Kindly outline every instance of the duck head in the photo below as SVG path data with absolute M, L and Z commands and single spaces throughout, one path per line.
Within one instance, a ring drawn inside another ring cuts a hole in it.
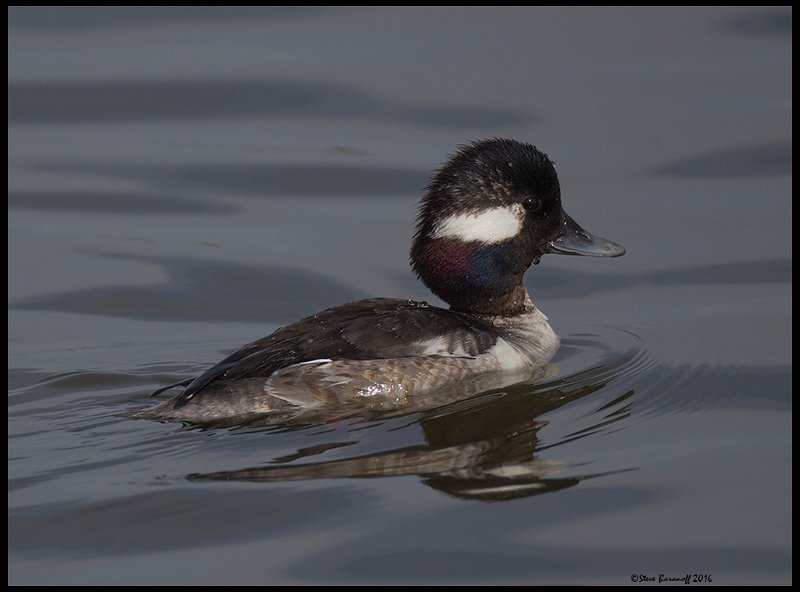
M 622 246 L 587 232 L 565 212 L 562 206 L 560 186 L 554 165 L 547 155 L 530 144 L 508 139 L 490 139 L 472 143 L 459 149 L 435 175 L 420 204 L 416 230 L 411 250 L 412 269 L 432 292 L 450 305 L 452 309 L 470 314 L 511 315 L 523 312 L 531 302 L 522 283 L 524 273 L 546 253 L 603 257 L 618 257 L 626 252 Z

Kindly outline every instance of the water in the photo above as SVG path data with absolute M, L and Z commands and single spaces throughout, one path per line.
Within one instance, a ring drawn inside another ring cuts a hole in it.
M 641 577 L 706 575 L 716 584 L 791 584 L 791 8 L 482 9 L 391 8 L 73 8 L 9 8 L 9 584 L 624 584 Z M 207 429 L 126 419 L 156 387 L 194 375 L 238 347 L 306 314 L 360 297 L 381 296 L 434 300 L 408 269 L 407 256 L 417 201 L 431 171 L 460 143 L 492 135 L 534 142 L 557 162 L 567 211 L 588 229 L 628 247 L 624 259 L 600 260 L 547 256 L 525 281 L 565 342 L 551 368 L 518 384 L 408 413 L 361 414 L 301 425 L 246 425 Z

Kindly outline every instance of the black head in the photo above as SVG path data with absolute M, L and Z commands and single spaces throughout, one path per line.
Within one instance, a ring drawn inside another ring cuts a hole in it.
M 612 255 L 625 253 L 620 246 L 605 241 L 606 250 L 597 247 L 595 239 L 574 223 L 562 209 L 560 186 L 554 165 L 548 156 L 530 144 L 506 139 L 491 139 L 475 142 L 461 148 L 435 175 L 420 205 L 416 232 L 411 251 L 411 260 L 414 271 L 431 290 L 455 309 L 471 313 L 502 314 L 522 312 L 527 295 L 521 283 L 525 271 L 545 253 L 558 252 L 574 254 Z M 563 235 L 578 232 L 583 240 L 592 243 L 594 250 L 577 248 Z
M 437 224 L 454 215 L 471 212 L 475 213 L 500 207 L 519 206 L 539 222 L 550 222 L 548 230 L 544 223 L 538 228 L 543 238 L 554 232 L 558 221 L 554 219 L 553 214 L 561 211 L 561 197 L 559 181 L 553 164 L 547 155 L 529 144 L 507 139 L 491 139 L 476 142 L 461 147 L 435 175 L 420 205 L 415 238 L 430 236 Z

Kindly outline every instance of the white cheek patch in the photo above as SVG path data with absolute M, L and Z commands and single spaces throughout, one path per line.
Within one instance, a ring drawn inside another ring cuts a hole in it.
M 454 214 L 442 220 L 435 226 L 431 238 L 454 238 L 466 241 L 475 241 L 485 243 L 499 243 L 512 238 L 518 234 L 522 227 L 523 209 L 518 203 L 508 206 L 490 208 L 473 212 Z

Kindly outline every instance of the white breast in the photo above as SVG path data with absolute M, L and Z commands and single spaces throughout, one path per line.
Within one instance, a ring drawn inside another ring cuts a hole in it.
M 550 325 L 546 316 L 531 304 L 532 311 L 513 317 L 498 317 L 489 321 L 501 330 L 503 335 L 481 358 L 492 361 L 497 365 L 497 369 L 511 371 L 543 365 L 550 361 L 557 351 L 560 345 L 560 340 Z

